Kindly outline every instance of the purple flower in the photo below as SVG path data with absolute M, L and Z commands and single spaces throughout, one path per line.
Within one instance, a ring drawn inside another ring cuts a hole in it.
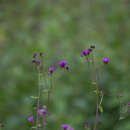
M 91 51 L 89 48 L 87 51 L 87 55 L 89 55 Z
M 62 124 L 62 128 L 65 130 L 68 130 L 66 129 L 70 127 L 66 124 Z
M 109 60 L 110 59 L 106 57 L 101 60 L 105 63 L 103 64 L 108 64 Z
M 45 109 L 39 109 L 38 112 L 38 114 L 42 115 L 40 114 L 46 114 L 47 112 L 47 110 Z
M 32 60 L 32 63 L 35 63 L 35 60 Z
M 47 110 L 45 109 L 41 112 L 44 114 L 48 113 L 47 112 Z
M 75 130 L 73 128 L 69 128 L 69 130 Z
M 36 104 L 37 109 L 39 106 L 39 104 Z
M 68 66 L 66 66 L 66 70 L 69 70 L 71 68 Z
M 40 64 L 40 60 L 32 60 L 32 63 L 39 64 Z
M 35 60 L 35 62 L 37 65 L 40 64 L 40 60 Z
M 39 106 L 37 103 L 34 107 L 34 110 L 37 110 Z
M 95 45 L 91 45 L 90 48 L 94 49 L 95 47 Z
M 55 68 L 51 66 L 49 69 L 50 74 L 53 73 L 54 69 Z
M 33 55 L 33 58 L 36 58 L 37 56 L 37 54 L 35 52 Z
M 38 114 L 42 114 L 43 110 L 41 109 L 39 109 L 38 112 Z
M 28 118 L 29 123 L 30 122 L 33 122 L 33 116 L 32 116 Z
M 44 53 L 40 52 L 40 56 L 43 56 L 43 54 Z
M 85 57 L 87 55 L 87 51 L 85 50 L 83 50 L 82 53 Z
M 59 61 L 59 65 L 62 69 L 63 68 L 65 67 L 67 63 L 65 61 L 61 61 L 60 63 Z

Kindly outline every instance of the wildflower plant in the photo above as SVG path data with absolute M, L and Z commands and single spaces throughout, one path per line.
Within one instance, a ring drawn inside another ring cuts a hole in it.
M 98 70 L 95 65 L 94 56 L 95 45 L 91 45 L 86 51 L 85 48 L 82 52 L 82 54 L 85 58 L 87 65 L 88 69 L 88 73 L 89 73 L 92 84 L 95 86 L 94 92 L 96 95 L 96 113 L 95 122 L 93 126 L 93 130 L 96 130 L 97 128 L 97 127 L 99 120 L 99 112 L 103 113 L 101 112 L 103 112 L 103 108 L 102 104 L 104 95 L 104 90 L 102 90 L 99 86 L 98 81 L 99 83 L 98 79 L 99 80 L 98 74 Z M 108 64 L 109 60 L 109 58 L 105 57 L 107 58 L 103 58 L 103 64 Z M 88 121 L 85 125 L 85 129 L 87 130 L 91 129 L 89 124 Z
M 35 52 L 32 57 L 33 58 L 32 61 L 37 72 L 37 77 L 38 81 L 37 88 L 38 92 L 37 90 L 37 96 L 31 96 L 31 98 L 36 100 L 36 103 L 34 109 L 34 115 L 32 115 L 28 117 L 28 121 L 32 124 L 32 129 L 39 130 L 40 128 L 45 129 L 46 127 L 47 120 L 47 116 L 49 116 L 49 111 L 48 113 L 51 98 L 51 94 L 53 87 L 53 82 L 52 84 L 53 80 L 52 82 L 53 75 L 55 71 L 55 70 L 54 66 L 50 65 L 52 66 L 48 67 L 47 73 L 44 66 L 42 63 L 43 62 L 44 62 L 43 54 L 44 53 L 40 52 L 39 57 Z M 44 70 L 45 75 L 43 76 L 48 75 L 49 79 L 48 85 L 47 83 L 46 86 L 46 90 L 48 97 L 47 95 L 47 100 L 46 105 L 44 102 L 44 106 L 42 103 L 41 105 L 41 93 L 42 95 L 41 90 L 44 88 L 41 88 L 45 85 L 42 83 L 41 83 L 43 72 Z M 60 67 L 60 69 L 64 68 L 67 71 L 69 71 L 70 67 L 66 65 L 68 64 L 67 63 L 66 61 L 62 61 L 56 64 Z M 63 128 L 67 130 L 67 125 L 62 125 Z
M 49 66 L 46 74 L 49 76 L 49 84 L 46 84 L 47 91 L 46 91 L 48 96 L 47 97 L 47 102 L 45 103 L 41 103 L 40 96 L 41 98 L 41 88 L 43 85 L 44 84 L 40 84 L 41 80 L 41 70 L 45 72 L 45 68 L 42 64 L 43 60 L 43 54 L 44 53 L 40 52 L 39 57 L 35 52 L 32 57 L 32 62 L 34 65 L 37 71 L 38 76 L 37 80 L 38 79 L 37 89 L 38 89 L 37 93 L 37 97 L 32 96 L 32 98 L 36 99 L 35 110 L 35 115 L 32 115 L 28 117 L 28 121 L 32 124 L 32 128 L 36 129 L 34 130 L 39 130 L 39 128 L 46 129 L 47 117 L 48 115 L 49 117 L 49 105 L 50 103 L 52 90 L 54 86 L 53 87 L 53 83 L 52 79 L 54 74 L 56 70 L 54 66 Z M 97 130 L 99 122 L 100 122 L 100 113 L 102 113 L 104 112 L 103 107 L 103 101 L 105 93 L 102 87 L 100 87 L 99 80 L 100 80 L 99 75 L 99 70 L 96 65 L 95 60 L 95 55 L 94 53 L 95 49 L 95 45 L 91 45 L 88 49 L 83 49 L 82 51 L 82 55 L 84 58 L 87 65 L 88 73 L 90 77 L 91 83 L 94 87 L 94 88 L 93 92 L 95 93 L 96 101 L 95 119 L 94 123 L 90 125 L 89 121 L 84 124 L 84 130 Z M 118 101 L 119 99 L 120 111 L 119 110 L 120 115 L 119 120 L 124 119 L 127 112 L 129 115 L 130 111 L 130 102 L 129 102 L 126 104 L 124 104 L 121 100 L 121 99 L 123 96 L 122 94 L 118 94 L 117 97 Z M 68 66 L 66 61 L 62 61 L 56 64 L 60 67 L 58 68 L 68 71 L 70 70 L 70 66 Z M 110 61 L 111 60 L 107 57 L 103 57 L 102 60 L 100 60 L 104 66 L 108 66 Z M 62 124 L 60 128 L 60 129 L 62 128 L 64 130 L 74 130 L 74 128 L 72 128 L 67 124 Z M 124 109 L 124 105 L 125 107 L 125 112 Z M 103 72 L 104 74 L 104 69 Z

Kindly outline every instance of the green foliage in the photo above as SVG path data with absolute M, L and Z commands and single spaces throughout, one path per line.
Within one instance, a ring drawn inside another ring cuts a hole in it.
M 99 109 L 99 111 L 102 113 L 103 112 L 103 108 L 100 104 Z

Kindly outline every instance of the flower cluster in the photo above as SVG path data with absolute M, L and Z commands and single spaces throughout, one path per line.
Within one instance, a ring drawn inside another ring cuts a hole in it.
M 44 69 L 43 68 L 40 64 L 41 63 L 39 59 L 35 59 L 37 58 L 37 54 L 35 52 L 32 57 L 33 57 L 32 63 L 35 63 L 36 65 L 40 65 L 40 69 Z M 67 66 L 67 62 L 66 61 L 62 61 L 58 63 L 59 67 L 61 68 L 65 68 L 66 70 L 70 70 L 70 68 L 71 67 Z M 51 66 L 50 65 L 48 74 L 53 74 L 54 70 L 55 70 L 54 67 L 55 66 Z M 43 55 L 43 53 L 41 51 L 39 55 L 40 55 L 41 58 Z
M 47 114 L 47 108 L 44 104 L 43 109 L 38 109 L 39 107 L 39 105 L 37 103 L 35 109 L 37 109 L 39 110 L 37 111 L 39 115 L 43 115 Z M 33 115 L 32 117 L 31 115 L 28 119 L 29 122 L 33 123 L 34 119 Z
M 95 45 L 91 45 L 90 48 L 86 49 L 88 50 L 83 49 L 82 51 L 82 55 L 85 56 L 89 56 L 94 49 L 95 47 Z M 106 57 L 102 59 L 102 60 L 104 64 L 108 64 L 109 62 L 109 58 Z
M 39 115 L 46 114 L 47 112 L 47 110 L 45 109 L 39 109 L 38 112 Z
M 61 68 L 65 68 L 67 70 L 71 69 L 69 68 L 71 67 L 67 66 L 67 62 L 66 61 L 62 61 L 58 63 L 59 67 Z
M 68 127 L 70 126 L 66 124 L 62 124 L 62 126 L 63 130 L 73 130 L 75 129 Z
M 33 57 L 32 63 L 34 63 L 38 65 L 40 64 L 40 60 L 39 59 L 35 59 L 37 58 L 37 54 L 35 52 L 32 57 Z M 40 55 L 41 58 L 43 55 L 43 53 L 41 51 L 39 55 Z
M 83 49 L 82 51 L 82 55 L 85 56 L 86 56 L 90 55 L 91 51 L 96 47 L 93 45 L 91 45 L 90 48 L 86 49 L 88 50 Z

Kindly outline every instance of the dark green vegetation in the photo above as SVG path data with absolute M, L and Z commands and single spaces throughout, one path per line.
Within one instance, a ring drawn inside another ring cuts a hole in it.
M 53 91 L 50 112 L 53 114 L 48 118 L 47 130 L 56 130 L 64 123 L 70 124 L 76 130 L 83 130 L 83 123 L 87 121 L 93 123 L 95 116 L 96 103 L 95 96 L 92 90 L 92 86 L 89 80 L 89 76 L 87 73 L 87 66 L 84 61 L 80 56 L 83 48 L 87 48 L 90 44 L 95 44 L 96 48 L 95 58 L 100 70 L 102 67 L 102 57 L 106 56 L 110 58 L 110 62 L 104 74 L 104 78 L 101 78 L 101 84 L 104 89 L 105 96 L 103 102 L 104 112 L 100 115 L 101 123 L 99 126 L 99 130 L 115 130 L 115 127 L 118 127 L 118 130 L 130 130 L 130 121 L 129 117 L 116 123 L 119 117 L 119 102 L 116 96 L 119 92 L 125 96 L 121 99 L 125 102 L 130 101 L 130 83 L 129 78 L 130 66 L 129 68 L 130 60 L 130 56 L 128 55 L 130 46 L 130 1 L 128 0 L 60 0 L 47 0 L 45 3 L 44 0 L 0 0 L 0 77 L 0 121 L 5 124 L 4 130 L 29 130 L 30 125 L 26 119 L 32 114 L 33 104 L 36 102 L 29 97 L 35 95 L 37 90 L 37 78 L 36 71 L 34 70 L 31 62 L 33 53 L 43 51 L 45 58 L 44 63 L 48 69 L 48 65 L 55 65 L 61 60 L 66 60 L 71 66 L 71 73 L 63 73 L 57 72 L 55 78 L 55 87 Z M 46 103 L 46 94 L 43 95 L 43 104 Z

